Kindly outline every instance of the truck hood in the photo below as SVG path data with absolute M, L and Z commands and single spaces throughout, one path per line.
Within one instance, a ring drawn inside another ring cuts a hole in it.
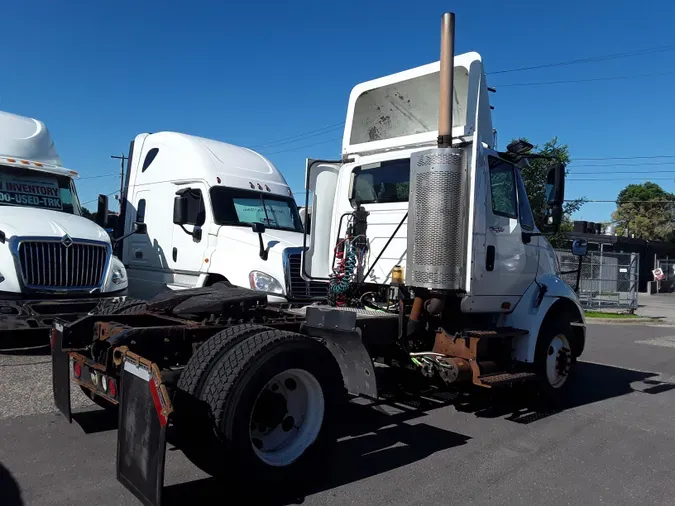
M 1 206 L 0 211 L 0 231 L 3 231 L 8 239 L 15 235 L 38 237 L 62 237 L 67 234 L 73 239 L 83 239 L 99 241 L 109 243 L 110 239 L 107 233 L 93 221 L 83 217 L 55 211 L 25 207 Z
M 274 252 L 281 254 L 285 248 L 292 247 L 302 247 L 303 239 L 303 234 L 300 232 L 268 229 L 263 235 L 263 243 L 266 248 L 269 248 L 270 252 Z M 234 240 L 251 246 L 258 250 L 259 248 L 259 242 L 258 235 L 252 232 L 249 227 L 221 226 L 218 231 L 218 238 L 225 240 Z

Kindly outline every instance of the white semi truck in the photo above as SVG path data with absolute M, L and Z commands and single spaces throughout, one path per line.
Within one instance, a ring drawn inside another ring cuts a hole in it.
M 116 233 L 120 236 L 127 235 L 140 221 L 146 225 L 147 233 L 143 235 L 130 235 L 119 246 L 119 253 L 128 273 L 130 298 L 147 300 L 165 291 L 209 287 L 219 282 L 253 289 L 267 295 L 270 302 L 295 302 L 326 298 L 327 284 L 323 282 L 305 282 L 300 275 L 301 247 L 303 240 L 303 224 L 291 191 L 284 177 L 269 160 L 252 150 L 223 142 L 175 132 L 141 133 L 131 142 L 124 195 Z
M 50 134 L 44 123 L 38 120 L 0 111 L 0 349 L 19 348 L 47 344 L 54 316 L 74 319 L 92 310 L 108 299 L 124 295 L 127 288 L 126 271 L 121 262 L 113 256 L 110 237 L 102 227 L 83 216 L 74 181 L 78 176 L 78 172 L 63 167 Z M 100 201 L 107 208 L 106 199 Z
M 331 290 L 325 302 L 296 308 L 270 307 L 262 293 L 237 287 L 220 286 L 174 292 L 151 300 L 142 314 L 93 315 L 75 322 L 54 323 L 53 376 L 55 405 L 70 420 L 70 380 L 120 409 L 117 454 L 118 479 L 147 505 L 161 505 L 166 435 L 189 459 L 206 472 L 229 479 L 229 487 L 245 484 L 247 493 L 308 483 L 311 473 L 324 471 L 344 417 L 347 394 L 381 400 L 383 392 L 380 374 L 384 371 L 435 391 L 462 388 L 487 390 L 530 381 L 547 401 L 566 396 L 586 339 L 585 319 L 574 291 L 559 278 L 555 253 L 534 222 L 520 173 L 532 147 L 523 142 L 512 143 L 503 153 L 494 148 L 490 106 L 482 61 L 477 52 L 454 56 L 454 14 L 443 15 L 441 61 L 355 86 L 347 110 L 342 161 L 307 161 L 307 195 L 312 194 L 311 224 L 300 269 L 307 282 L 327 282 Z M 555 231 L 560 225 L 564 195 L 564 166 L 553 160 L 547 175 L 548 228 Z

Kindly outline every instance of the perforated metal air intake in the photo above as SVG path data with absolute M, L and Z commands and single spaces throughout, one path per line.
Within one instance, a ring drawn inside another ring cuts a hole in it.
M 462 150 L 455 148 L 437 148 L 426 151 L 415 153 L 411 156 L 411 166 L 409 204 L 406 285 L 441 290 L 461 290 L 464 286 L 466 271 L 465 251 L 467 242 L 468 226 L 468 178 Z

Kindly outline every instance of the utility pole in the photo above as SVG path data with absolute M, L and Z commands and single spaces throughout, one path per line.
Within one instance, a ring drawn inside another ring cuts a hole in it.
M 123 154 L 119 156 L 117 155 L 111 155 L 111 158 L 120 160 L 120 192 L 118 201 L 120 209 L 121 214 L 121 208 L 122 202 L 124 195 L 124 180 L 125 162 L 128 158 Z

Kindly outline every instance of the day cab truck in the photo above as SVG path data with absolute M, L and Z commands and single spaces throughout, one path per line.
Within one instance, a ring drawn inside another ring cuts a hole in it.
M 584 316 L 574 291 L 559 277 L 555 252 L 535 224 L 520 173 L 532 146 L 516 141 L 502 153 L 494 147 L 490 105 L 481 55 L 473 52 L 454 56 L 454 13 L 442 17 L 441 61 L 356 85 L 352 91 L 347 111 L 341 161 L 307 160 L 307 205 L 312 194 L 312 225 L 304 237 L 301 273 L 306 281 L 327 283 L 330 291 L 324 302 L 289 308 L 269 305 L 261 292 L 226 285 L 184 290 L 154 297 L 140 314 L 93 315 L 74 322 L 54 322 L 52 358 L 55 406 L 70 420 L 70 380 L 119 408 L 117 458 L 118 479 L 145 504 L 161 504 L 166 438 L 200 468 L 230 484 L 255 483 L 258 490 L 307 483 L 311 475 L 324 470 L 341 424 L 349 396 L 382 398 L 381 373 L 395 373 L 436 390 L 470 388 L 487 391 L 526 382 L 551 402 L 566 395 L 586 339 Z M 560 227 L 564 197 L 564 166 L 552 159 L 547 175 L 548 229 Z
M 119 253 L 128 273 L 130 298 L 146 300 L 167 291 L 206 287 L 221 283 L 249 288 L 267 295 L 270 302 L 283 303 L 324 299 L 327 293 L 327 283 L 304 281 L 300 274 L 301 248 L 303 240 L 303 224 L 292 193 L 284 177 L 270 161 L 253 150 L 218 141 L 175 132 L 137 134 L 130 146 L 121 211 L 116 230 L 118 236 L 128 235 L 138 223 L 145 223 L 147 234 L 130 236 L 119 244 Z
M 4 350 L 48 345 L 49 334 L 54 317 L 73 320 L 85 315 L 103 303 L 124 295 L 127 288 L 125 267 L 113 255 L 110 237 L 103 228 L 83 216 L 74 181 L 79 177 L 76 171 L 64 168 L 49 132 L 44 123 L 38 120 L 0 111 L 0 349 Z

